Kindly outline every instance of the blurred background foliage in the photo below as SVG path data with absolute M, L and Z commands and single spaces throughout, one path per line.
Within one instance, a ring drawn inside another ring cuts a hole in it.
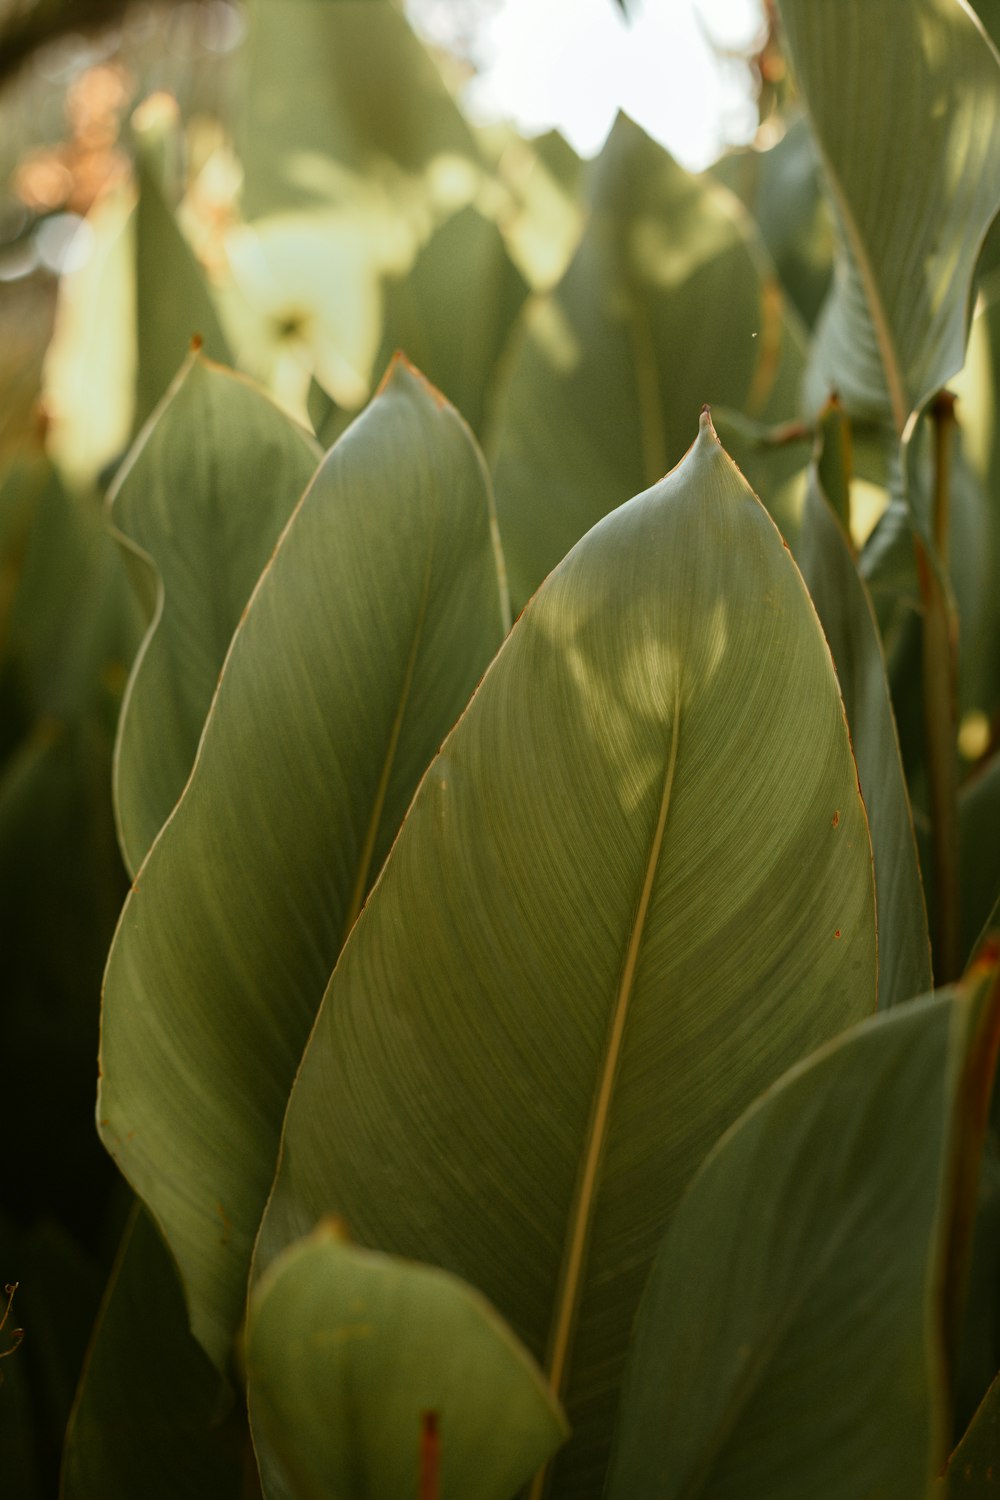
M 703 401 L 716 402 L 718 431 L 794 537 L 813 435 L 798 406 L 804 344 L 830 286 L 835 245 L 813 145 L 785 69 L 773 8 L 765 6 L 753 45 L 727 61 L 742 70 L 760 118 L 755 141 L 693 176 L 627 119 L 592 166 L 555 131 L 530 139 L 504 123 L 473 124 L 457 99 L 474 68 L 476 31 L 496 0 L 402 6 L 387 0 L 2 0 L 0 22 L 0 881 L 2 891 L 4 1088 L 0 1091 L 0 1133 L 7 1147 L 0 1208 L 0 1275 L 20 1287 L 12 1316 L 30 1335 L 1 1369 L 0 1465 L 10 1496 L 55 1494 L 63 1435 L 91 1328 L 130 1210 L 130 1197 L 95 1138 L 93 1105 L 101 972 L 126 887 L 111 805 L 111 759 L 122 692 L 145 622 L 102 514 L 108 489 L 132 439 L 169 389 L 196 334 L 209 355 L 251 376 L 328 447 L 366 400 L 400 346 L 462 410 L 495 469 L 500 517 L 518 514 L 529 474 L 573 491 L 578 531 L 681 458 Z M 1000 563 L 996 503 L 1000 442 L 994 419 L 1000 327 L 1000 236 L 985 247 L 968 367 L 958 383 L 961 450 L 952 581 L 962 621 L 963 852 L 969 946 L 1000 887 L 995 811 L 1000 795 L 1000 635 L 993 578 Z M 857 431 L 851 501 L 852 538 L 879 611 L 919 829 L 924 771 L 919 706 L 911 701 L 918 599 L 911 548 L 879 443 Z M 164 1251 L 142 1219 L 128 1223 L 134 1257 L 120 1263 L 118 1316 L 169 1328 L 183 1315 L 169 1288 L 144 1300 L 137 1265 L 161 1266 Z M 516 607 L 563 550 L 564 538 L 539 536 L 509 558 Z M 239 1467 L 228 1450 L 211 1460 L 227 1493 Z M 978 0 L 984 24 L 1000 36 L 1000 4 Z

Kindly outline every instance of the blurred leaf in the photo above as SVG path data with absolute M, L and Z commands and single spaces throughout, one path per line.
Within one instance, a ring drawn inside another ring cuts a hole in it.
M 131 187 L 114 190 L 99 198 L 85 221 L 91 245 L 83 265 L 61 276 L 54 336 L 46 357 L 44 402 L 51 419 L 49 449 L 63 473 L 78 485 L 90 485 L 108 463 L 118 457 L 129 441 L 135 413 L 136 341 L 135 191 Z
M 1000 1365 L 1000 1140 L 994 1127 L 988 1132 L 984 1148 L 972 1248 L 968 1296 L 966 1305 L 956 1385 L 956 1432 L 961 1433 L 971 1420 Z M 999 1106 L 995 1097 L 994 1114 Z M 999 1467 L 996 1478 L 1000 1482 Z
M 473 136 L 431 60 L 400 11 L 386 0 L 342 0 L 336 4 L 318 4 L 313 0 L 250 0 L 249 71 L 240 155 L 245 167 L 244 211 L 250 219 L 282 209 L 329 203 L 339 195 L 338 165 L 356 173 L 400 172 L 418 174 L 445 157 L 479 164 Z
M 806 393 L 808 411 L 815 412 L 834 390 L 852 414 L 888 418 L 901 435 L 910 416 L 961 368 L 970 309 L 971 280 L 981 244 L 1000 202 L 1000 62 L 962 0 L 887 0 L 875 7 L 863 0 L 778 0 L 788 52 L 826 171 L 841 238 L 834 287 L 819 322 Z
M 0 677 L 5 714 L 17 727 L 14 744 L 0 768 L 0 908 L 4 912 L 2 1027 L 8 1066 L 0 1096 L 0 1138 L 31 1145 L 8 1155 L 4 1178 L 6 1208 L 25 1224 L 56 1212 L 76 1236 L 92 1243 L 101 1225 L 113 1177 L 93 1130 L 94 1060 L 101 972 L 127 884 L 114 837 L 110 792 L 111 753 L 115 720 L 138 629 L 121 559 L 92 500 L 68 495 L 46 463 L 20 472 L 32 489 L 29 532 L 16 574 Z
M 438 229 L 420 253 L 407 277 L 387 285 L 383 342 L 374 367 L 382 370 L 396 349 L 401 349 L 460 411 L 474 431 L 481 436 L 492 402 L 496 377 L 496 366 L 529 288 L 508 255 L 498 229 L 475 209 L 467 206 Z
M 153 1225 L 137 1203 L 130 1217 L 94 1332 L 66 1438 L 60 1500 L 134 1500 L 139 1494 L 151 1500 L 223 1500 L 241 1497 L 241 1456 L 231 1428 L 220 1425 L 223 1390 L 218 1374 L 188 1330 L 186 1309 L 177 1272 Z
M 196 336 L 208 357 L 230 365 L 232 356 L 195 255 L 182 233 L 153 174 L 140 156 L 137 166 L 139 193 L 135 218 L 137 363 L 135 425 L 140 428 L 170 387 Z
M 962 901 L 962 953 L 969 956 L 994 905 L 1000 895 L 1000 752 L 962 788 L 959 804 Z
M 607 512 L 657 480 L 681 458 L 703 403 L 716 402 L 766 418 L 777 383 L 791 379 L 786 415 L 794 411 L 799 353 L 785 336 L 781 298 L 728 194 L 685 172 L 637 126 L 621 115 L 592 171 L 589 226 L 567 273 L 553 294 L 531 308 L 521 340 L 515 345 L 501 403 L 495 471 L 498 511 L 515 603 L 519 607 L 579 537 Z
M 556 1463 L 552 1500 L 599 1496 L 630 1325 L 653 1254 L 683 1188 L 721 1129 L 792 1061 L 875 1005 L 876 958 L 870 845 L 831 658 L 801 580 L 773 525 L 719 445 L 708 421 L 680 468 L 591 531 L 531 601 L 422 783 L 381 878 L 338 963 L 297 1078 L 286 1120 L 279 1170 L 257 1248 L 261 1267 L 332 1209 L 364 1244 L 435 1262 L 478 1285 L 539 1360 L 568 1411 L 574 1435 Z
M 293 1495 L 326 1500 L 389 1500 L 429 1493 L 443 1500 L 509 1500 L 566 1437 L 565 1421 L 533 1362 L 486 1301 L 468 1285 L 434 1268 L 381 1255 L 346 1244 L 335 1225 L 324 1224 L 281 1256 L 253 1296 L 248 1322 L 247 1362 L 253 1423 L 282 1457 Z M 421 1484 L 421 1473 L 433 1472 L 434 1450 L 439 1450 L 440 1474 L 434 1489 Z
M 655 1264 L 639 1315 L 625 1381 L 608 1500 L 742 1495 L 747 1500 L 839 1500 L 862 1495 L 908 1500 L 925 1495 L 947 1452 L 950 1345 L 942 1336 L 941 1284 L 955 1269 L 949 1256 L 956 1152 L 976 1153 L 977 1143 L 965 1141 L 965 1096 L 972 1075 L 992 1076 L 1000 1010 L 995 964 L 960 989 L 919 1000 L 860 1025 L 790 1072 L 749 1110 L 712 1153 L 681 1203 Z
M 878 918 L 879 1000 L 883 1009 L 925 992 L 932 984 L 930 946 L 919 862 L 882 651 L 873 606 L 855 565 L 852 547 L 843 526 L 849 513 L 848 476 L 842 465 L 841 446 L 847 436 L 845 416 L 835 408 L 822 418 L 820 454 L 810 471 L 802 528 L 795 552 L 834 657 L 871 830 Z
M 22 1327 L 25 1338 L 12 1356 L 0 1360 L 0 1461 L 5 1493 L 19 1500 L 46 1500 L 56 1493 L 62 1440 L 91 1322 L 100 1296 L 100 1272 L 71 1236 L 51 1219 L 20 1230 L 5 1213 L 0 1219 L 0 1285 L 18 1283 L 6 1328 L 0 1334 L 0 1352 L 11 1347 L 11 1328 Z M 0 1296 L 0 1310 L 6 1305 L 7 1296 Z M 22 1128 L 21 1142 L 30 1140 Z
M 333 964 L 384 859 L 423 771 L 504 637 L 504 616 L 487 476 L 468 430 L 442 398 L 402 362 L 396 364 L 381 394 L 331 452 L 291 518 L 233 639 L 188 787 L 141 870 L 122 917 L 106 975 L 99 1116 L 103 1140 L 159 1222 L 182 1273 L 193 1330 L 216 1364 L 224 1366 L 243 1309 L 251 1246 L 271 1178 L 282 1116 L 299 1057 Z
M 115 768 L 116 809 L 122 850 L 133 875 L 173 808 L 187 780 L 229 643 L 259 576 L 272 553 L 282 529 L 315 470 L 320 456 L 308 437 L 251 384 L 194 354 L 190 357 L 152 426 L 143 434 L 120 473 L 111 500 L 111 517 L 123 540 L 150 623 L 143 649 L 130 679 L 118 729 Z
M 800 116 L 793 118 L 777 143 L 765 150 L 752 148 L 727 153 L 709 171 L 743 201 L 758 227 L 784 289 L 807 327 L 813 326 L 829 288 L 833 269 L 834 238 L 829 205 L 824 193 L 819 158 L 806 120 Z
M 952 1456 L 945 1477 L 934 1490 L 934 1500 L 962 1500 L 993 1500 L 1000 1484 L 1000 1466 L 997 1461 L 1000 1450 L 1000 1375 L 999 1373 L 983 1400 L 961 1442 Z

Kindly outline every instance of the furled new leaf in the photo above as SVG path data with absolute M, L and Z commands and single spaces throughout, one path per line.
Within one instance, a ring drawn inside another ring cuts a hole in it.
M 609 510 L 656 481 L 682 456 L 702 404 L 709 402 L 764 416 L 777 382 L 790 383 L 785 415 L 793 408 L 800 358 L 783 316 L 782 298 L 734 198 L 706 180 L 689 175 L 627 117 L 620 115 L 592 172 L 589 226 L 568 271 L 552 295 L 535 305 L 512 355 L 499 416 L 495 476 L 498 512 L 515 605 L 521 605 L 573 544 Z
M 796 555 L 832 651 L 845 704 L 859 776 L 871 829 L 878 914 L 880 1006 L 887 1007 L 925 992 L 932 983 L 927 919 L 915 838 L 879 635 L 871 600 L 856 567 L 845 525 L 849 513 L 848 476 L 838 465 L 839 447 L 845 436 L 844 416 L 836 409 L 826 414 L 822 428 L 822 451 L 811 469 Z
M 218 1365 L 224 1364 L 242 1311 L 251 1245 L 274 1168 L 278 1134 L 295 1068 L 334 961 L 389 848 L 418 780 L 502 640 L 505 623 L 487 475 L 469 431 L 443 399 L 404 363 L 397 363 L 383 391 L 327 457 L 293 515 L 234 636 L 187 789 L 142 868 L 122 915 L 105 980 L 99 1120 L 104 1141 L 153 1212 L 181 1269 L 195 1334 Z
M 567 1405 L 574 1436 L 557 1462 L 553 1498 L 599 1495 L 629 1328 L 656 1245 L 684 1186 L 719 1133 L 787 1064 L 874 1007 L 876 956 L 870 843 L 832 663 L 803 583 L 774 526 L 718 443 L 706 414 L 697 443 L 674 473 L 593 529 L 532 600 L 422 784 L 393 852 L 333 976 L 289 1105 L 279 1172 L 257 1250 L 261 1266 L 329 1210 L 341 1213 L 364 1244 L 441 1264 L 478 1286 L 526 1343 Z
M 995 962 L 954 992 L 942 991 L 864 1023 L 791 1071 L 738 1122 L 706 1162 L 678 1209 L 644 1293 L 624 1387 L 607 1500 L 715 1500 L 738 1495 L 744 1500 L 851 1500 L 862 1495 L 907 1500 L 925 1496 L 947 1452 L 953 1291 L 962 1273 L 953 1253 L 953 1223 L 974 1176 L 980 1140 L 966 1129 L 969 1101 L 982 1111 L 996 1055 L 1000 1002 Z
M 901 435 L 911 414 L 962 367 L 970 307 L 971 283 L 980 246 L 1000 203 L 1000 58 L 963 0 L 777 0 L 787 46 L 826 172 L 841 239 L 834 285 L 819 322 L 806 388 L 807 407 L 815 412 L 835 390 L 852 414 L 889 419 Z
M 309 438 L 247 381 L 192 354 L 154 424 L 143 435 L 119 477 L 112 497 L 111 518 L 122 536 L 151 624 L 130 679 L 118 731 L 115 767 L 115 791 L 120 840 L 127 863 L 134 875 L 185 785 L 229 643 L 253 589 L 292 510 L 318 465 L 319 451 Z
M 347 1245 L 335 1225 L 325 1224 L 282 1255 L 254 1293 L 248 1318 L 247 1363 L 251 1417 L 258 1440 L 263 1435 L 280 1458 L 290 1491 L 298 1500 L 393 1500 L 432 1494 L 436 1500 L 509 1500 L 566 1438 L 565 1420 L 535 1365 L 487 1302 L 468 1285 L 437 1269 Z

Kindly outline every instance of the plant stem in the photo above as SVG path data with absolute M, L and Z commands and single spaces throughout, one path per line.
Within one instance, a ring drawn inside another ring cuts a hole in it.
M 929 777 L 933 883 L 935 897 L 933 944 L 935 982 L 939 985 L 957 978 L 961 968 L 957 788 L 957 626 L 948 586 L 952 450 L 955 425 L 955 397 L 942 391 L 931 406 L 934 462 L 931 531 L 934 547 L 933 557 L 923 538 L 915 535 L 916 560 L 923 607 L 923 701 Z

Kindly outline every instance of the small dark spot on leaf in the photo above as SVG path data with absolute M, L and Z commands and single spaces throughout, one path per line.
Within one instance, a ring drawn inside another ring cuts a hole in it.
M 837 828 L 840 821 L 840 811 L 836 809 L 831 820 L 831 828 Z

